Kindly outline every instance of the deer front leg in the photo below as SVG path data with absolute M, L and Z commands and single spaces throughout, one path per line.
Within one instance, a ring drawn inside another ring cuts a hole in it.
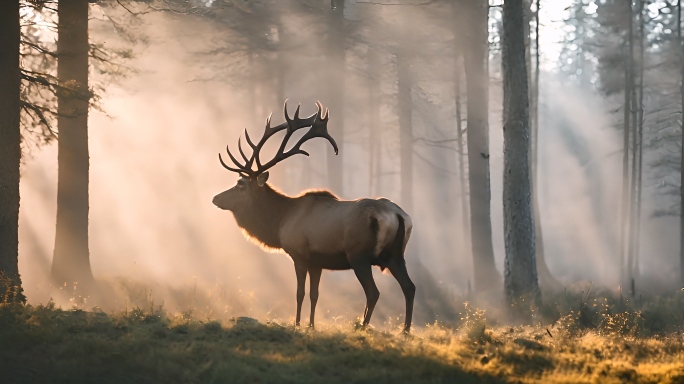
M 310 280 L 310 296 L 311 304 L 310 323 L 310 327 L 314 328 L 314 323 L 315 311 L 317 302 L 319 295 L 319 286 L 322 270 L 321 268 L 311 267 L 308 269 Z
M 295 325 L 298 326 L 300 325 L 301 308 L 305 294 L 305 287 L 307 268 L 300 264 L 295 263 L 295 268 L 297 280 L 297 291 L 296 296 L 297 302 L 296 321 Z

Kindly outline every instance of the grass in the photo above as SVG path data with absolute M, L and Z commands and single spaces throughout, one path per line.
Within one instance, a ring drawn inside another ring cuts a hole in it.
M 625 383 L 684 383 L 684 343 L 675 314 L 665 315 L 676 301 L 649 301 L 650 315 L 630 307 L 618 312 L 618 304 L 605 299 L 590 300 L 583 296 L 576 309 L 568 310 L 557 300 L 554 308 L 563 310 L 554 321 L 532 321 L 536 326 L 501 326 L 488 319 L 484 311 L 467 304 L 463 308 L 458 326 L 432 324 L 407 336 L 401 334 L 398 327 L 389 325 L 389 331 L 362 329 L 352 322 L 341 324 L 319 324 L 317 329 L 297 328 L 288 323 L 277 321 L 262 322 L 244 317 L 223 321 L 197 318 L 189 313 L 171 315 L 160 307 L 113 312 L 58 309 L 52 304 L 41 306 L 10 304 L 0 305 L 0 371 L 3 383 L 379 383 L 478 383 L 482 382 L 563 383 Z M 672 318 L 665 325 L 659 324 L 653 313 Z

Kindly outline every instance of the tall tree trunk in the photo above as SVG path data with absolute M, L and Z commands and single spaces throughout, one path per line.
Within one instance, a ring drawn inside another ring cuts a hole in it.
M 638 10 L 639 14 L 638 18 L 639 22 L 639 80 L 637 122 L 638 138 L 638 143 L 636 155 L 637 157 L 636 168 L 637 166 L 635 191 L 636 195 L 634 223 L 635 227 L 634 240 L 634 255 L 633 268 L 637 277 L 639 273 L 640 240 L 641 226 L 642 182 L 643 154 L 643 146 L 644 106 L 643 102 L 644 96 L 644 49 L 645 30 L 644 19 L 644 2 L 640 1 Z
M 530 132 L 529 117 L 528 82 L 525 56 L 524 17 L 523 0 L 505 0 L 503 11 L 503 54 L 502 58 L 504 91 L 504 179 L 503 190 L 505 246 L 506 252 L 504 270 L 505 293 L 509 303 L 515 303 L 518 299 L 533 297 L 538 300 L 540 295 L 537 278 L 535 254 L 535 233 L 534 220 L 531 203 L 530 146 L 529 136 Z
M 288 63 L 287 49 L 284 41 L 285 35 L 282 28 L 278 26 L 278 33 L 280 40 L 280 45 L 279 50 L 275 53 L 273 58 L 269 63 L 270 67 L 269 71 L 272 75 L 270 87 L 273 87 L 270 91 L 273 96 L 273 104 L 269 103 L 267 105 L 282 106 L 287 97 L 286 94 L 286 82 Z M 292 193 L 296 189 L 293 178 L 288 176 L 291 171 L 292 163 L 280 164 L 280 167 L 272 168 L 269 177 L 270 183 L 277 186 L 288 193 Z
M 467 136 L 471 238 L 475 284 L 475 291 L 482 292 L 500 285 L 500 277 L 495 266 L 492 238 L 490 203 L 491 199 L 489 161 L 488 106 L 488 2 L 484 0 L 469 0 L 463 11 L 465 15 L 468 46 L 464 58 L 466 81 L 467 107 Z
M 536 0 L 536 11 L 534 12 L 535 26 L 534 62 L 531 83 L 530 97 L 531 151 L 532 204 L 535 226 L 535 248 L 537 270 L 539 279 L 539 284 L 546 289 L 555 290 L 559 289 L 561 285 L 551 273 L 546 262 L 545 251 L 543 239 L 543 228 L 542 224 L 539 197 L 538 178 L 539 174 L 538 165 L 539 137 L 539 90 L 540 68 L 540 14 L 541 0 Z M 528 73 L 532 72 L 528 69 Z
M 466 173 L 466 166 L 467 162 L 464 132 L 463 125 L 462 100 L 461 96 L 462 68 L 462 63 L 463 55 L 459 52 L 456 57 L 455 74 L 454 82 L 455 86 L 456 121 L 457 139 L 457 155 L 459 174 L 459 186 L 461 218 L 461 224 L 462 228 L 461 233 L 462 237 L 461 252 L 463 253 L 462 257 L 472 260 L 471 253 L 469 197 Z
M 20 117 L 20 80 L 19 57 L 20 31 L 19 1 L 7 0 L 0 3 L 0 279 L 4 276 L 9 286 L 4 287 L 0 280 L 0 302 L 7 301 L 24 302 L 25 298 L 22 292 L 20 275 L 18 269 L 18 229 L 20 196 L 19 189 L 21 152 Z
M 345 106 L 345 78 L 346 74 L 345 53 L 345 43 L 346 37 L 344 21 L 344 14 L 345 0 L 331 0 L 331 17 L 328 41 L 330 51 L 329 56 L 330 64 L 328 78 L 329 84 L 328 91 L 329 107 L 332 118 L 330 128 L 331 135 L 335 137 L 339 147 L 339 155 L 336 155 L 334 150 L 328 147 L 327 167 L 329 187 L 336 193 L 344 196 L 343 171 L 344 122 Z
M 626 11 L 628 25 L 627 46 L 625 58 L 624 99 L 623 134 L 623 165 L 621 222 L 619 252 L 620 278 L 621 284 L 627 284 L 629 279 L 626 267 L 626 254 L 627 244 L 629 240 L 630 216 L 631 199 L 630 192 L 630 144 L 631 126 L 630 121 L 631 117 L 632 87 L 632 57 L 633 53 L 631 49 L 632 33 L 631 4 L 631 0 L 623 0 L 626 7 L 630 8 Z
M 368 144 L 369 158 L 369 175 L 368 184 L 369 196 L 373 196 L 378 193 L 377 188 L 378 183 L 380 159 L 379 148 L 377 137 L 380 130 L 380 118 L 378 98 L 378 94 L 380 87 L 380 83 L 378 67 L 378 54 L 372 49 L 368 49 L 368 65 L 369 79 L 368 83 L 369 113 L 369 140 Z
M 56 233 L 52 273 L 53 278 L 58 285 L 67 284 L 70 290 L 74 283 L 78 281 L 79 287 L 88 290 L 93 278 L 90 266 L 88 245 L 89 171 L 88 132 L 87 128 L 89 99 L 88 78 L 88 0 L 71 0 L 58 2 L 58 77 L 61 84 L 70 90 L 58 93 L 58 180 Z
M 552 274 L 546 262 L 546 255 L 544 251 L 544 240 L 539 201 L 539 167 L 538 157 L 539 149 L 539 70 L 540 59 L 539 28 L 539 11 L 541 7 L 541 0 L 535 0 L 536 11 L 532 12 L 532 1 L 525 3 L 525 13 L 530 16 L 525 22 L 527 41 L 526 55 L 528 67 L 527 72 L 530 76 L 530 125 L 531 131 L 530 140 L 531 144 L 530 151 L 530 168 L 532 180 L 532 210 L 534 214 L 535 249 L 537 264 L 537 271 L 539 278 L 539 285 L 547 289 L 556 290 L 560 288 L 560 284 Z M 534 65 L 532 61 L 532 39 L 529 33 L 530 27 L 530 21 L 534 17 Z
M 638 168 L 637 165 L 638 158 L 637 154 L 638 140 L 638 110 L 639 108 L 637 95 L 638 91 L 635 82 L 635 65 L 634 32 L 633 20 L 634 16 L 631 2 L 630 1 L 629 24 L 629 45 L 631 69 L 630 74 L 631 105 L 630 109 L 631 113 L 631 123 L 633 132 L 632 137 L 632 153 L 631 176 L 630 195 L 631 199 L 630 204 L 630 221 L 628 241 L 627 262 L 627 282 L 631 289 L 630 293 L 633 297 L 636 293 L 634 290 L 634 254 L 635 250 L 634 245 L 636 223 L 637 175 Z
M 413 142 L 412 119 L 412 83 L 411 74 L 409 68 L 409 59 L 404 52 L 397 53 L 398 77 L 398 96 L 399 118 L 400 140 L 401 191 L 401 202 L 403 207 L 407 212 L 411 213 L 413 209 Z
M 682 133 L 682 138 L 681 147 L 682 151 L 681 155 L 680 172 L 680 284 L 684 287 L 684 117 L 680 121 L 680 126 Z M 683 116 L 684 114 L 684 40 L 682 36 L 682 0 L 678 0 L 678 38 L 680 47 L 680 57 L 679 55 L 681 69 L 680 88 L 680 109 Z
M 462 96 L 462 78 L 464 54 L 464 42 L 462 38 L 462 34 L 461 27 L 464 23 L 461 7 L 455 2 L 452 9 L 454 22 L 454 83 L 455 105 L 456 132 L 457 144 L 457 164 L 459 171 L 459 187 L 461 219 L 461 238 L 460 245 L 461 257 L 465 257 L 468 260 L 472 260 L 470 253 L 471 248 L 470 235 L 470 218 L 468 189 L 466 175 L 466 153 L 463 123 Z

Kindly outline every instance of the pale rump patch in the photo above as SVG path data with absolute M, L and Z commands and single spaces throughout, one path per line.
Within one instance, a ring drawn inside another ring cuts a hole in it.
M 398 220 L 394 212 L 383 212 L 374 215 L 378 222 L 378 232 L 373 256 L 378 257 L 382 251 L 392 244 L 394 240 L 398 226 Z

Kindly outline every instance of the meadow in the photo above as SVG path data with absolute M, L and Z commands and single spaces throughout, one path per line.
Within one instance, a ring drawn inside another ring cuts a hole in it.
M 248 317 L 212 319 L 195 307 L 181 313 L 174 313 L 154 304 L 117 311 L 78 308 L 62 309 L 51 302 L 46 305 L 1 304 L 0 309 L 0 370 L 5 383 L 366 383 L 684 383 L 684 341 L 681 330 L 684 320 L 681 295 L 637 298 L 632 302 L 600 293 L 590 296 L 581 291 L 571 295 L 567 291 L 545 299 L 545 306 L 527 312 L 524 326 L 514 326 L 493 317 L 494 310 L 480 309 L 468 302 L 460 305 L 460 318 L 449 324 L 436 323 L 417 327 L 409 335 L 401 334 L 399 323 L 379 322 L 376 327 L 360 328 L 358 321 L 318 323 L 316 329 L 294 327 L 290 320 L 258 320 Z

